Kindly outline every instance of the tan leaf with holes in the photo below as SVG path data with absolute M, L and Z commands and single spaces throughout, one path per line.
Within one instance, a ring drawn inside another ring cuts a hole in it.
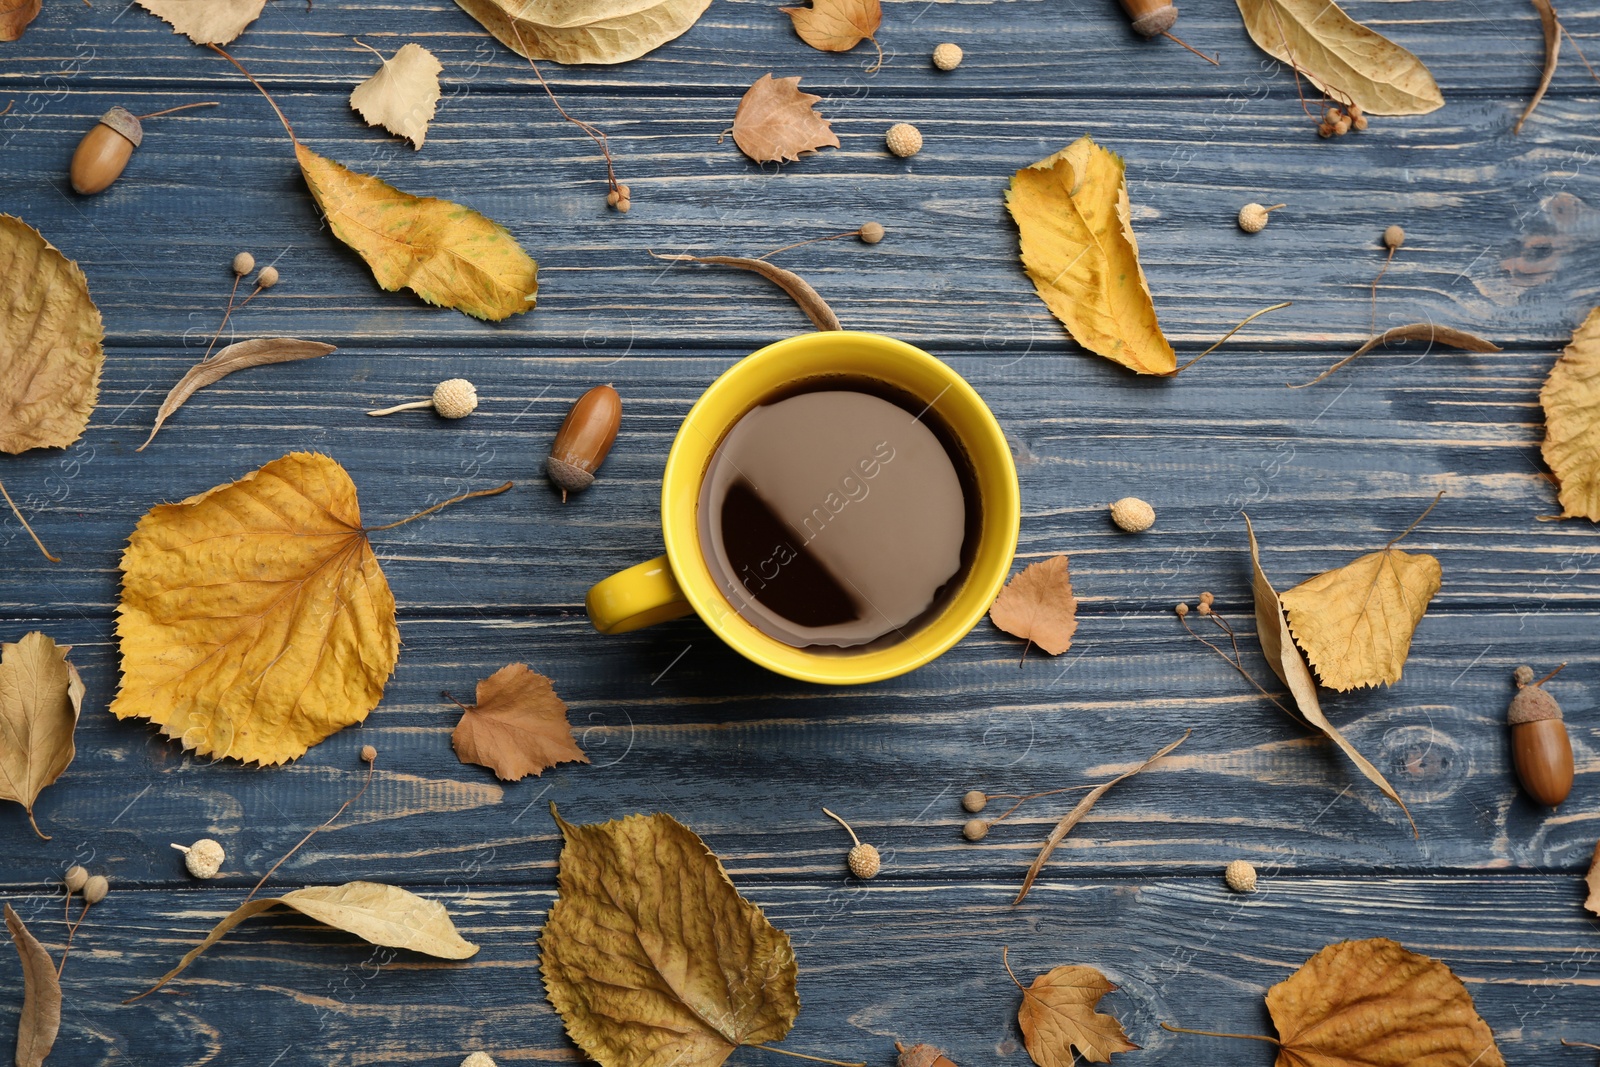
M 840 143 L 827 120 L 813 110 L 822 97 L 799 91 L 799 76 L 774 79 L 769 72 L 757 80 L 743 96 L 734 118 L 732 136 L 739 149 L 756 162 L 776 162 L 799 159 L 802 154 L 814 152 L 823 147 L 839 147 Z
M 1600 307 L 1591 310 L 1548 375 L 1540 394 L 1546 425 L 1542 454 L 1558 483 L 1562 517 L 1583 517 L 1600 523 Z

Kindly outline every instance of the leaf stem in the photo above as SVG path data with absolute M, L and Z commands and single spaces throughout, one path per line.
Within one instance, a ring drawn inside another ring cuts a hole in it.
M 432 506 L 407 518 L 384 525 L 364 529 L 364 533 L 369 533 L 393 529 L 429 515 L 453 504 L 473 498 L 498 495 L 513 488 L 514 482 L 508 481 L 498 487 L 464 493 Z
M 825 807 L 822 809 L 823 813 L 838 822 L 851 836 L 854 843 L 859 846 L 861 843 L 855 832 L 844 819 Z
M 1598 1044 L 1582 1041 L 1570 1041 L 1564 1037 L 1559 1040 L 1561 1044 L 1568 1047 L 1576 1047 L 1596 1050 L 1600 1050 L 1600 1044 Z
M 531 57 L 527 57 L 527 48 L 522 39 L 517 25 L 513 22 L 511 27 L 518 44 L 518 51 L 527 58 L 530 66 L 556 109 L 563 119 L 577 126 L 596 143 L 602 152 L 606 164 L 608 185 L 611 190 L 620 191 L 606 134 L 591 124 L 573 117 L 564 110 L 539 69 Z
M 291 125 L 275 101 L 263 86 L 255 79 L 253 75 L 228 53 L 216 44 L 210 44 L 206 46 L 224 58 L 240 71 L 265 98 L 279 118 L 292 141 L 297 148 L 301 145 Z
M 220 102 L 216 101 L 195 102 L 136 116 L 140 121 L 192 108 L 214 106 L 220 106 Z
M 1171 1032 L 1195 1035 L 1235 1039 L 1245 1039 L 1265 1042 L 1281 1048 L 1283 1044 L 1278 1039 L 1262 1035 L 1255 1035 L 1184 1028 L 1161 1022 L 1162 1028 Z
M 364 782 L 356 794 L 350 798 L 325 822 L 309 832 L 265 873 L 241 904 L 248 903 L 256 894 L 269 877 L 315 835 L 329 826 L 335 821 L 357 800 L 364 794 L 371 782 L 374 775 L 376 760 L 367 764 L 367 771 Z
M 843 1061 L 785 1050 L 774 1045 L 751 1043 L 749 1047 L 760 1049 L 802 1059 L 836 1065 L 836 1067 L 867 1067 L 866 1063 Z
M 24 529 L 30 536 L 45 558 L 51 562 L 60 563 L 60 558 L 52 554 L 44 545 L 38 536 L 33 530 L 5 488 L 0 481 L 0 497 L 3 497 Z M 33 823 L 35 831 L 43 840 L 51 840 L 39 830 L 36 823 Z M 29 813 L 30 823 L 34 820 L 30 809 Z
M 1257 311 L 1244 319 L 1226 333 L 1216 342 L 1208 348 L 1172 372 L 1175 375 L 1182 372 L 1219 347 L 1245 326 L 1256 319 L 1268 313 L 1288 307 L 1292 305 L 1292 301 L 1284 301 Z
M 1190 51 L 1209 63 L 1215 66 L 1220 66 L 1220 61 L 1204 54 L 1185 41 L 1169 31 L 1163 31 L 1162 35 L 1170 39 L 1184 48 Z
M 434 407 L 432 399 L 430 399 L 399 404 L 388 408 L 368 411 L 366 414 L 370 416 L 384 416 L 402 411 Z
M 1565 661 L 1556 668 L 1549 672 L 1542 678 L 1532 683 L 1530 687 L 1535 688 L 1540 687 L 1546 682 L 1561 672 L 1568 664 Z
M 1417 517 L 1404 531 L 1389 541 L 1385 547 L 1385 551 L 1403 539 L 1419 525 L 1434 509 L 1445 494 L 1445 490 L 1440 490 L 1422 514 Z

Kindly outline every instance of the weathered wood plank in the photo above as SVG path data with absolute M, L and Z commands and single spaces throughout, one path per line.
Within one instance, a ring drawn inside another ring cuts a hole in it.
M 1324 944 L 1344 938 L 1397 935 L 1409 948 L 1443 959 L 1464 980 L 1509 1063 L 1586 1063 L 1583 1053 L 1559 1048 L 1560 1037 L 1593 1038 L 1600 1029 L 1594 1001 L 1595 931 L 1573 880 L 1511 876 L 1388 880 L 1286 878 L 1263 869 L 1262 890 L 1248 899 L 1231 896 L 1217 877 L 1045 882 L 1020 909 L 996 886 L 837 882 L 797 889 L 734 877 L 796 945 L 802 1013 L 783 1048 L 890 1065 L 894 1040 L 936 1042 L 960 1064 L 1026 1063 L 1014 1017 L 1020 995 L 1000 965 L 1002 945 L 1023 981 L 1060 963 L 1094 964 L 1122 988 L 1101 1002 L 1144 1048 L 1128 1061 L 1164 1065 L 1272 1063 L 1270 1046 L 1169 1034 L 1160 1021 L 1250 1033 L 1271 1033 L 1261 997 Z M 211 950 L 171 987 L 131 1007 L 117 1003 L 161 974 L 243 895 L 238 890 L 115 891 L 80 930 L 65 976 L 67 1007 L 55 1064 L 235 1062 L 334 1065 L 421 1063 L 454 1066 L 468 1050 L 485 1049 L 503 1063 L 579 1060 L 544 996 L 536 970 L 538 931 L 552 898 L 548 891 L 513 891 L 487 883 L 510 857 L 497 851 L 447 887 L 432 887 L 481 951 L 471 962 L 449 963 L 367 946 L 294 915 L 252 919 Z M 45 944 L 60 945 L 59 901 L 46 897 L 21 902 Z M 0 964 L 0 995 L 8 1005 L 0 1041 L 8 1040 L 19 984 L 14 963 Z M 739 1063 L 774 1064 L 787 1058 L 741 1049 Z M 618 813 L 608 807 L 567 812 L 585 819 Z M 554 842 L 543 842 L 540 859 L 554 859 Z

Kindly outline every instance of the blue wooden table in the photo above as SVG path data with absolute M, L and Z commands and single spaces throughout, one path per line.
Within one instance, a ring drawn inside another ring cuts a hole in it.
M 804 47 L 773 0 L 719 0 L 681 40 L 624 67 L 544 68 L 568 110 L 608 131 L 634 210 L 608 212 L 596 146 L 557 116 L 526 66 L 447 0 L 395 5 L 277 0 L 231 49 L 275 94 L 310 147 L 416 194 L 453 197 L 504 223 L 541 263 L 538 310 L 492 326 L 382 290 L 316 217 L 277 119 L 232 68 L 135 6 L 50 0 L 24 40 L 0 49 L 0 209 L 23 217 L 84 268 L 108 329 L 104 388 L 87 434 L 69 450 L 0 458 L 5 483 L 64 562 L 46 563 L 9 515 L 0 526 L 0 639 L 39 629 L 70 645 L 88 686 L 74 765 L 39 801 L 40 842 L 17 806 L 0 807 L 0 892 L 53 948 L 62 942 L 58 877 L 74 861 L 110 875 L 115 888 L 76 937 L 55 1064 L 452 1064 L 476 1048 L 509 1062 L 576 1059 L 536 975 L 536 938 L 554 891 L 553 799 L 574 822 L 667 810 L 705 836 L 739 886 L 796 940 L 803 1012 L 786 1048 L 887 1065 L 896 1040 L 942 1044 L 961 1065 L 1026 1063 L 1001 946 L 1024 979 L 1061 963 L 1093 964 L 1122 987 L 1103 1002 L 1145 1049 L 1117 1062 L 1269 1064 L 1270 1046 L 1169 1035 L 1158 1022 L 1269 1033 L 1261 994 L 1331 940 L 1384 935 L 1446 961 L 1464 979 L 1512 1064 L 1591 1064 L 1559 1038 L 1600 1040 L 1600 928 L 1582 908 L 1582 876 L 1600 829 L 1600 533 L 1587 521 L 1554 522 L 1537 390 L 1562 345 L 1600 295 L 1599 90 L 1571 55 L 1537 114 L 1511 134 L 1543 60 L 1537 16 L 1521 1 L 1354 0 L 1348 9 L 1424 58 L 1448 99 L 1443 110 L 1324 142 L 1301 111 L 1291 78 L 1251 45 L 1227 0 L 1186 5 L 1177 31 L 1222 64 L 1133 36 L 1112 0 L 886 2 L 884 66 Z M 891 333 L 945 358 L 984 394 L 1014 442 L 1024 506 L 1019 562 L 1069 553 L 1082 618 L 1070 652 L 1017 665 L 1018 643 L 985 623 L 934 665 L 885 684 L 833 690 L 787 681 L 744 662 L 691 619 L 608 640 L 592 633 L 581 606 L 590 583 L 660 550 L 656 488 L 674 430 L 700 391 L 745 352 L 808 327 L 788 298 L 751 275 L 652 261 L 646 250 L 754 254 L 874 219 L 889 229 L 883 243 L 822 242 L 783 254 L 853 328 Z M 377 712 L 283 768 L 194 760 L 142 723 L 113 720 L 118 553 L 138 517 L 298 448 L 327 452 L 352 472 L 369 525 L 511 478 L 517 489 L 374 538 L 400 607 L 401 662 Z M 1329 745 L 1305 734 L 1179 627 L 1170 606 L 1205 589 L 1248 632 L 1247 509 L 1280 589 L 1383 544 L 1442 490 L 1447 495 L 1407 544 L 1438 556 L 1445 577 L 1397 686 L 1331 697 L 1328 714 L 1398 787 L 1421 834 Z M 1185 359 L 1260 306 L 1293 299 L 1176 380 L 1139 379 L 1077 348 L 1031 291 L 1001 197 L 1010 174 L 1088 133 L 1125 157 L 1141 254 L 1164 328 Z M 381 767 L 366 797 L 274 875 L 279 888 L 372 878 L 443 900 L 482 953 L 463 964 L 376 949 L 293 916 L 252 920 L 160 994 L 122 1007 L 197 940 L 283 852 L 356 790 L 368 742 Z M 438 697 L 521 660 L 552 677 L 593 760 L 510 785 L 455 759 L 448 738 L 459 711 Z M 284 281 L 233 318 L 234 337 L 293 336 L 337 344 L 330 358 L 240 373 L 196 396 L 139 455 L 158 403 L 214 330 L 240 249 L 278 266 Z M 1566 707 L 1579 767 L 1573 798 L 1554 814 L 1521 797 L 1511 776 L 1504 716 L 1513 667 L 1567 661 L 1551 690 Z M 747 85 L 769 70 L 819 94 L 843 146 L 779 168 L 753 165 L 720 137 Z M 1025 792 L 1097 780 L 1127 768 L 1191 727 L 1182 750 L 1111 793 L 1060 848 L 1024 906 L 1010 903 L 1033 852 L 1072 797 L 1038 800 L 976 845 L 961 839 L 963 791 Z M 353 34 L 387 51 L 414 39 L 442 60 L 445 97 L 421 152 L 363 124 L 345 100 L 376 63 Z M 576 395 L 609 380 L 625 398 L 624 430 L 596 488 L 564 507 L 539 476 L 554 429 Z M 94 199 L 70 192 L 65 165 L 79 137 L 113 103 L 141 113 L 205 98 L 222 104 L 153 121 L 123 181 Z M 1396 222 L 1408 235 L 1377 293 L 1377 326 L 1436 321 L 1499 341 L 1497 355 L 1407 346 L 1373 353 L 1317 387 L 1289 391 L 1367 339 L 1380 231 Z M 364 415 L 459 375 L 477 383 L 483 406 L 466 421 Z M 192 882 L 170 844 L 207 835 L 228 847 L 226 878 Z M 886 857 L 876 881 L 848 877 L 845 836 L 821 806 L 845 815 Z M 1106 503 L 1131 492 L 1155 504 L 1156 528 L 1132 537 L 1109 525 Z M 0 1049 L 8 1055 L 22 990 L 17 965 L 0 958 Z M 899 120 L 920 126 L 927 146 L 909 161 L 883 151 L 883 131 Z M 1236 857 L 1261 869 L 1258 893 L 1230 895 L 1220 873 Z M 1247 201 L 1289 204 L 1255 237 L 1232 221 Z M 1562 12 L 1573 37 L 1600 53 L 1600 17 Z M 947 39 L 967 49 L 960 69 L 939 74 L 927 55 Z M 769 1052 L 739 1050 L 735 1064 L 784 1062 Z

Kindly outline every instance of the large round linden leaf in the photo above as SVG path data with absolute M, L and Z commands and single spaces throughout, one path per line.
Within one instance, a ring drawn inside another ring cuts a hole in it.
M 84 273 L 30 226 L 15 216 L 0 214 L 0 451 L 14 454 L 40 447 L 67 447 L 83 434 L 96 403 L 103 358 L 104 331 L 100 314 L 90 297 Z
M 685 33 L 707 9 L 711 0 L 457 0 L 458 5 L 483 25 L 506 46 L 526 58 L 568 64 L 618 64 L 636 59 Z

